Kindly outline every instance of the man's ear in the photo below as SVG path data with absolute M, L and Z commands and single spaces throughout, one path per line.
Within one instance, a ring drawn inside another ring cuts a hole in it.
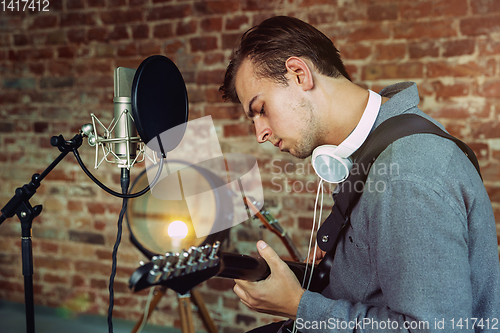
M 287 69 L 287 75 L 291 81 L 292 80 L 306 91 L 312 89 L 314 86 L 314 81 L 311 69 L 308 63 L 303 59 L 299 57 L 294 56 L 287 59 L 285 64 Z

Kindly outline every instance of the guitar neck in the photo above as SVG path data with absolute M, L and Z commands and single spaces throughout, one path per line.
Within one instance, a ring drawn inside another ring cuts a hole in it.
M 225 278 L 240 279 L 250 281 L 258 281 L 263 280 L 269 276 L 271 272 L 269 267 L 263 258 L 231 253 L 223 252 L 219 253 L 220 263 L 220 268 L 217 276 Z M 311 285 L 315 286 L 309 290 L 314 291 L 322 291 L 328 282 L 328 271 L 324 271 L 320 265 L 316 265 L 313 271 Z M 306 264 L 293 261 L 285 261 L 300 282 L 306 277 L 307 282 L 311 276 L 311 265 L 308 265 L 306 270 Z
M 240 279 L 251 281 L 259 281 L 268 277 L 271 273 L 270 269 L 265 260 L 259 257 L 254 257 L 246 255 L 219 251 L 220 242 L 216 242 L 212 245 L 205 245 L 178 253 L 168 253 L 163 256 L 154 256 L 151 261 L 136 269 L 129 280 L 129 288 L 135 292 L 154 285 L 161 285 L 182 294 L 186 293 L 195 286 L 212 277 L 217 276 L 225 278 Z M 315 266 L 311 276 L 311 266 L 293 261 L 284 261 L 289 267 L 299 280 L 311 280 L 311 291 L 320 292 L 325 288 L 329 281 L 329 274 L 332 257 L 328 253 L 319 264 Z

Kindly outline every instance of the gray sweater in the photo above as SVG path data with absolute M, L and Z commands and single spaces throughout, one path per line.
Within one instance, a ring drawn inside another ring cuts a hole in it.
M 370 171 L 364 192 L 351 215 L 351 225 L 339 241 L 330 276 L 330 283 L 322 294 L 306 291 L 299 304 L 296 323 L 301 332 L 438 332 L 470 331 L 483 332 L 500 332 L 500 268 L 495 225 L 491 204 L 481 179 L 470 161 L 453 141 L 431 134 L 417 134 L 397 140 L 382 152 Z M 400 83 L 383 89 L 380 94 L 392 98 L 382 105 L 375 126 L 389 118 L 404 113 L 416 113 L 436 122 L 417 108 L 419 101 L 418 91 L 415 83 Z

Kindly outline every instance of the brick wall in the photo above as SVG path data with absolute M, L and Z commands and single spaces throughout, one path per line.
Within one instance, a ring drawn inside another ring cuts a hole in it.
M 297 16 L 315 25 L 337 43 L 354 82 L 377 91 L 389 84 L 405 80 L 418 82 L 422 109 L 445 124 L 449 131 L 469 144 L 479 158 L 486 187 L 491 198 L 499 228 L 500 222 L 500 2 L 492 0 L 433 0 L 417 1 L 329 0 L 243 1 L 221 0 L 49 0 L 48 12 L 0 12 L 0 207 L 11 198 L 16 188 L 28 182 L 33 173 L 42 171 L 59 153 L 48 143 L 51 136 L 61 134 L 70 139 L 94 112 L 108 125 L 111 119 L 114 68 L 120 66 L 135 68 L 148 56 L 161 53 L 172 59 L 181 71 L 188 89 L 191 119 L 207 115 L 214 117 L 223 151 L 251 153 L 258 158 L 264 184 L 266 205 L 291 234 L 302 252 L 306 250 L 314 203 L 316 178 L 307 163 L 277 152 L 272 146 L 256 144 L 251 126 L 237 106 L 222 102 L 218 89 L 231 51 L 240 33 L 274 14 Z M 121 204 L 120 200 L 104 193 L 88 179 L 70 154 L 44 181 L 31 203 L 44 205 L 43 213 L 33 223 L 35 303 L 87 313 L 106 315 L 108 298 L 107 286 L 111 267 L 111 253 L 117 230 L 116 223 Z M 232 281 L 216 278 L 203 283 L 199 288 L 220 331 L 230 333 L 268 321 L 269 317 L 248 311 L 232 293 Z M 23 302 L 23 279 L 21 271 L 20 222 L 15 217 L 0 225 L 0 299 Z M 115 317 L 137 320 L 145 304 L 147 291 L 133 295 L 127 288 L 127 281 L 143 256 L 129 243 L 126 229 L 118 257 L 118 272 L 115 284 Z M 247 221 L 231 232 L 234 249 L 243 253 L 255 253 L 254 242 L 262 236 L 286 258 L 286 250 L 275 236 L 259 228 L 259 221 Z M 170 291 L 151 318 L 152 323 L 179 327 L 176 296 Z M 115 166 L 105 165 L 94 172 L 102 181 L 118 190 L 119 173 Z M 84 144 L 79 151 L 87 165 L 93 164 L 93 150 Z M 201 321 L 195 316 L 196 328 L 202 329 Z

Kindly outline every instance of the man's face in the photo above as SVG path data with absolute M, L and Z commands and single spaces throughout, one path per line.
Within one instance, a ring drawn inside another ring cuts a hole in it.
M 269 141 L 281 150 L 299 158 L 305 158 L 311 155 L 313 149 L 317 146 L 321 132 L 314 110 L 313 105 L 304 91 L 291 79 L 287 86 L 265 78 L 257 78 L 254 72 L 254 66 L 250 60 L 244 60 L 236 75 L 235 85 L 238 96 L 246 114 L 254 122 L 258 143 Z

